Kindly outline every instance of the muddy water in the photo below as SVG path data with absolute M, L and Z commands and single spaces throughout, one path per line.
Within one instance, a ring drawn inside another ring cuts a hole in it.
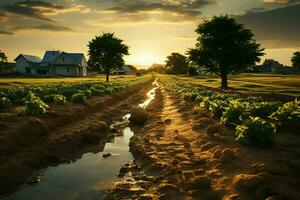
M 31 185 L 25 185 L 13 194 L 3 199 L 7 200 L 22 200 L 26 199 L 35 200 L 43 200 L 64 199 L 68 200 L 83 199 L 100 199 L 105 195 L 105 190 L 111 187 L 113 183 L 122 180 L 117 175 L 123 164 L 133 160 L 133 157 L 129 150 L 129 142 L 134 133 L 133 133 L 128 124 L 130 116 L 130 112 L 129 114 L 124 115 L 121 121 L 114 122 L 110 127 L 120 129 L 122 134 L 118 134 L 112 141 L 106 143 L 103 151 L 98 153 L 86 153 L 81 158 L 74 162 L 69 164 L 61 164 L 55 167 L 49 167 L 45 169 L 40 181 L 38 183 Z M 155 97 L 155 92 L 158 87 L 156 79 L 153 83 L 153 88 L 147 93 L 148 99 L 139 105 L 139 106 L 145 109 Z M 104 159 L 102 155 L 107 153 L 108 153 L 113 155 Z

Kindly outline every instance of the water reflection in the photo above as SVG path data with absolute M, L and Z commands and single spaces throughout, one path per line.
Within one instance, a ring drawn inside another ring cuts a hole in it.
M 43 200 L 64 199 L 68 200 L 85 199 L 100 199 L 104 196 L 105 192 L 113 183 L 122 180 L 117 175 L 123 164 L 133 160 L 133 157 L 129 150 L 129 142 L 134 133 L 133 132 L 128 125 L 130 114 L 123 115 L 122 121 L 113 123 L 110 128 L 117 128 L 121 130 L 121 134 L 119 134 L 106 143 L 102 152 L 94 153 L 86 153 L 79 159 L 74 162 L 66 164 L 61 164 L 55 167 L 48 167 L 45 171 L 44 175 L 39 183 L 34 185 L 26 185 L 12 195 L 4 198 L 6 200 L 22 200 L 26 199 L 35 200 Z M 145 109 L 155 97 L 155 92 L 158 87 L 157 80 L 153 82 L 154 88 L 147 93 L 148 99 L 139 105 L 139 106 Z M 108 153 L 113 155 L 107 158 L 103 158 L 102 155 Z M 102 150 L 102 145 L 100 149 Z

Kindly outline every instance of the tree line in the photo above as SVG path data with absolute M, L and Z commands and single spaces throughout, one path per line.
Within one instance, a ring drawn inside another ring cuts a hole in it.
M 187 50 L 185 55 L 178 53 L 173 53 L 167 57 L 165 66 L 159 65 L 152 66 L 147 70 L 161 73 L 176 74 L 186 74 L 195 75 L 199 69 L 205 72 L 213 73 L 220 76 L 222 84 L 222 88 L 228 88 L 227 76 L 231 73 L 237 73 L 242 72 L 254 66 L 260 61 L 260 57 L 264 55 L 264 50 L 259 43 L 257 43 L 251 30 L 246 28 L 243 24 L 238 23 L 235 19 L 227 15 L 215 16 L 210 20 L 206 20 L 197 27 L 196 32 L 198 35 L 196 46 Z M 119 68 L 124 65 L 124 56 L 129 55 L 129 46 L 125 44 L 123 40 L 116 37 L 114 33 L 104 33 L 94 38 L 89 42 L 88 47 L 89 58 L 88 63 L 95 71 L 104 72 L 106 75 L 106 80 L 109 81 L 109 76 L 112 70 Z M 291 60 L 294 67 L 300 70 L 300 52 L 295 52 Z M 0 50 L 0 66 L 7 61 L 7 56 Z
M 148 72 L 155 71 L 160 73 L 177 74 L 196 74 L 197 70 L 200 69 L 205 72 L 213 73 L 220 76 L 223 90 L 228 88 L 228 83 L 227 78 L 229 73 L 237 73 L 242 72 L 254 66 L 258 62 L 260 62 L 260 57 L 264 55 L 264 50 L 259 43 L 257 43 L 251 30 L 246 28 L 243 24 L 238 23 L 235 19 L 226 15 L 219 16 L 215 16 L 210 20 L 206 20 L 197 27 L 196 32 L 198 35 L 197 42 L 194 48 L 188 49 L 185 56 L 179 53 L 173 53 L 167 57 L 165 66 L 155 64 L 149 68 Z M 129 47 L 123 43 L 123 40 L 116 38 L 113 33 L 105 33 L 100 36 L 98 36 L 89 43 L 89 64 L 93 67 L 105 69 L 108 81 L 111 68 L 116 67 L 121 67 L 124 63 L 123 56 L 129 55 Z M 295 52 L 295 53 L 292 59 L 293 66 L 300 69 L 300 52 Z

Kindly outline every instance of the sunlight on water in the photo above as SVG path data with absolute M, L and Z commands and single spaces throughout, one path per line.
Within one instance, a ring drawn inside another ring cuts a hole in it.
M 106 190 L 115 182 L 123 180 L 117 176 L 120 169 L 124 163 L 131 161 L 134 159 L 129 150 L 129 143 L 130 139 L 134 134 L 128 126 L 130 115 L 129 113 L 123 116 L 122 121 L 113 123 L 111 127 L 121 128 L 123 135 L 115 137 L 112 142 L 106 142 L 103 152 L 95 153 L 86 153 L 81 158 L 74 162 L 69 164 L 61 164 L 55 167 L 49 167 L 45 169 L 45 173 L 38 184 L 32 185 L 26 185 L 13 194 L 3 199 L 6 200 L 43 200 L 64 199 L 68 200 L 79 199 L 101 199 L 104 195 Z M 145 109 L 155 97 L 155 92 L 158 87 L 157 79 L 153 83 L 154 88 L 147 93 L 148 100 L 138 105 Z M 101 156 L 106 153 L 110 153 L 113 155 L 105 159 Z

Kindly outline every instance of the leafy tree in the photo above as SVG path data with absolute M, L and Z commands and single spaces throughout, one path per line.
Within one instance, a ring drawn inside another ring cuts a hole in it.
M 299 71 L 300 69 L 300 52 L 298 51 L 299 52 L 295 52 L 291 60 L 292 64 L 292 66 L 298 69 Z
M 183 55 L 179 53 L 173 53 L 167 57 L 166 64 L 166 69 L 167 73 L 176 74 L 186 74 L 189 65 L 186 57 Z
M 115 37 L 114 33 L 104 33 L 100 36 L 97 36 L 89 42 L 88 46 L 89 48 L 89 63 L 93 69 L 98 68 L 106 72 L 106 81 L 109 82 L 109 76 L 111 69 L 114 69 L 120 67 L 124 64 L 124 60 L 122 56 L 129 55 L 129 47 L 122 42 L 124 41 L 120 39 L 116 37 Z
M 0 49 L 0 66 L 2 66 L 4 62 L 7 62 L 7 57 L 4 52 L 3 53 Z
M 192 66 L 191 65 L 188 69 L 188 73 L 190 76 L 194 76 L 198 75 L 198 72 L 196 67 Z
M 195 32 L 199 34 L 198 41 L 195 48 L 189 49 L 188 53 L 190 61 L 204 68 L 206 71 L 214 73 L 220 76 L 222 80 L 222 89 L 228 89 L 227 76 L 230 73 L 234 73 L 242 71 L 255 65 L 255 63 L 260 61 L 260 56 L 264 55 L 263 51 L 254 39 L 251 30 L 245 28 L 242 24 L 238 23 L 235 19 L 226 15 L 224 16 L 215 16 L 209 21 L 207 20 L 203 23 L 199 25 Z
M 164 73 L 165 73 L 165 65 L 161 64 L 157 64 L 155 63 L 151 65 L 147 70 L 147 71 L 151 73 L 151 72 Z

